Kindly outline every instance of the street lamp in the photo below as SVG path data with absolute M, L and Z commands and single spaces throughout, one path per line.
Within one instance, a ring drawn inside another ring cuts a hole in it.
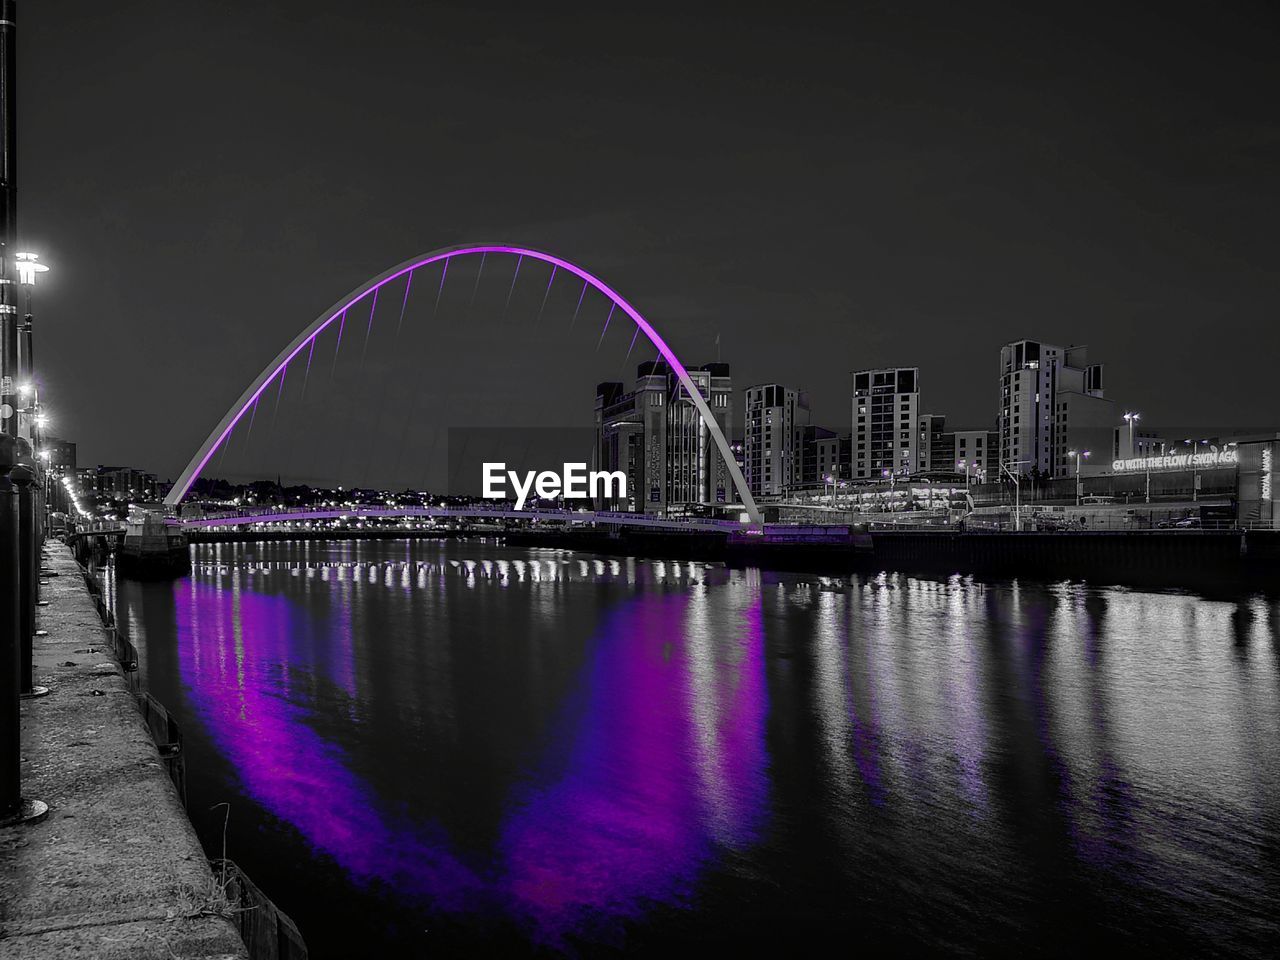
M 1091 451 L 1080 451 L 1070 450 L 1067 455 L 1075 457 L 1076 495 L 1076 505 L 1080 507 L 1082 489 L 1080 475 L 1082 458 L 1086 459 L 1091 455 Z
M 1142 416 L 1136 412 L 1126 412 L 1123 417 L 1129 425 L 1130 457 L 1137 457 L 1137 451 L 1135 443 L 1135 426 Z M 1145 489 L 1145 502 L 1150 504 L 1150 465 L 1146 461 L 1150 458 L 1144 457 Z
M 1137 457 L 1137 452 L 1135 444 L 1135 426 L 1142 416 L 1136 412 L 1126 412 L 1123 416 L 1124 420 L 1127 421 L 1129 428 L 1130 450 L 1130 457 Z
M 1000 471 L 1010 478 L 1015 486 L 1015 531 L 1021 532 L 1020 484 L 1020 476 L 1009 468 L 1028 464 L 1032 461 L 1014 461 L 1008 462 L 1002 461 L 998 464 Z
M 31 398 L 27 406 L 34 413 L 38 412 L 38 397 L 31 382 L 34 378 L 35 372 L 33 346 L 33 318 L 31 304 L 33 290 L 39 275 L 50 270 L 47 265 L 39 262 L 39 255 L 31 252 L 16 252 L 14 256 L 14 262 L 18 275 L 18 280 L 23 289 L 25 297 L 25 314 L 23 322 L 19 329 L 21 336 L 17 374 L 25 380 L 27 389 L 22 391 L 23 395 Z M 37 439 L 32 429 L 30 438 L 33 442 Z
M 1190 458 L 1193 469 L 1193 502 L 1198 502 L 1198 491 L 1199 487 L 1197 455 L 1197 443 L 1189 438 L 1184 441 L 1189 445 L 1190 451 Z M 1198 445 L 1206 445 L 1210 442 L 1206 439 L 1202 439 L 1198 441 Z
M 27 252 L 17 252 L 15 256 L 15 263 L 19 276 L 19 283 L 28 288 L 33 287 L 36 281 L 37 275 L 48 271 L 49 267 L 45 264 L 39 262 L 39 254 Z

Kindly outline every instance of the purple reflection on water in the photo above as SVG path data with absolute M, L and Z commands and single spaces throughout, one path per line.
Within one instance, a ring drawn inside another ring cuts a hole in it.
M 716 841 L 738 849 L 758 840 L 767 801 L 768 785 L 765 723 L 767 696 L 764 655 L 764 619 L 757 575 L 748 574 L 752 582 L 741 595 L 741 609 L 715 617 L 730 625 L 724 656 L 708 655 L 698 641 L 715 640 L 707 604 L 693 604 L 704 616 L 697 624 L 690 623 L 686 639 L 692 658 L 701 662 L 688 671 L 688 690 L 697 744 L 696 755 L 700 773 L 699 787 L 710 832 Z
M 692 895 L 700 871 L 714 852 L 713 840 L 748 842 L 761 818 L 765 791 L 763 640 L 758 608 L 747 620 L 736 677 L 698 703 L 684 682 L 690 649 L 684 631 L 690 595 L 646 596 L 615 611 L 605 625 L 577 701 L 566 710 L 565 736 L 576 738 L 561 776 L 518 797 L 503 832 L 502 851 L 517 912 L 533 920 L 535 940 L 555 945 L 568 932 L 589 927 L 600 936 L 602 924 L 640 916 L 652 903 L 676 903 Z M 717 748 L 710 764 L 718 777 L 711 791 L 697 766 L 706 758 L 706 741 L 699 742 L 695 714 L 710 708 Z M 736 818 L 742 832 L 717 837 L 716 825 L 727 813 Z
M 539 943 L 558 946 L 574 933 L 610 939 L 609 929 L 659 903 L 687 903 L 717 852 L 755 843 L 763 823 L 768 792 L 763 627 L 758 588 L 737 590 L 726 600 L 734 609 L 702 617 L 710 626 L 691 643 L 690 605 L 698 601 L 688 593 L 643 596 L 611 611 L 597 632 L 575 696 L 565 704 L 552 741 L 528 778 L 532 786 L 514 794 L 495 850 L 465 863 L 439 825 L 383 812 L 372 785 L 354 773 L 348 753 L 313 729 L 321 718 L 309 702 L 310 674 L 319 668 L 343 689 L 352 686 L 332 659 L 335 622 L 350 630 L 350 621 L 337 617 L 319 625 L 288 597 L 253 592 L 250 586 L 184 581 L 175 585 L 180 673 L 198 718 L 239 776 L 243 789 L 268 813 L 295 828 L 317 853 L 333 860 L 357 885 L 386 884 L 403 897 L 424 901 L 433 913 L 504 913 Z M 705 682 L 689 680 L 701 656 Z
M 289 698 L 289 638 L 307 633 L 300 614 L 287 599 L 237 590 L 233 595 L 212 585 L 188 580 L 175 584 L 180 672 L 193 705 L 214 743 L 235 768 L 245 792 L 271 814 L 295 828 L 315 850 L 333 859 L 357 885 L 380 881 L 432 892 L 435 902 L 444 909 L 462 909 L 481 889 L 475 874 L 455 857 L 438 827 L 390 818 L 379 812 L 368 785 L 351 771 L 346 752 L 311 730 L 312 711 Z

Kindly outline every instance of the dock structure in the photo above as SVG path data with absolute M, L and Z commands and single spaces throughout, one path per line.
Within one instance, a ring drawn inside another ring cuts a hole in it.
M 70 957 L 125 958 L 132 960 L 246 960 L 248 955 L 234 919 L 144 719 L 79 568 L 67 547 L 52 541 L 45 546 L 45 573 L 38 627 L 49 632 L 38 639 L 34 653 L 36 675 L 51 693 L 22 703 L 22 776 L 25 787 L 48 801 L 49 812 L 41 822 L 0 829 L 0 959 L 47 960 Z

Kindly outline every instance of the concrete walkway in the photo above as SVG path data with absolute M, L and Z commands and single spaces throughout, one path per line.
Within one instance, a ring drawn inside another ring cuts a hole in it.
M 46 547 L 46 566 L 53 572 L 40 594 L 50 605 L 39 608 L 39 626 L 50 634 L 35 641 L 36 682 L 52 689 L 49 696 L 23 702 L 23 794 L 47 802 L 51 810 L 43 822 L 0 830 L 0 959 L 85 957 L 138 960 L 186 958 L 247 958 L 247 953 L 232 922 L 216 913 L 217 890 L 213 874 L 117 664 L 79 570 L 66 546 L 51 541 Z

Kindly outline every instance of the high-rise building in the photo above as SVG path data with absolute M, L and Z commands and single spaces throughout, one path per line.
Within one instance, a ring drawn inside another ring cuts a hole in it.
M 1068 450 L 1108 451 L 1112 449 L 1117 413 L 1114 402 L 1104 396 L 1102 364 L 1089 364 L 1085 346 L 1061 347 L 1035 340 L 1020 340 L 1005 345 L 1001 351 L 1000 403 L 998 417 L 1000 459 L 1014 472 L 1059 477 L 1071 475 L 1075 470 L 1074 458 L 1068 456 Z
M 892 475 L 908 475 L 919 470 L 918 456 L 919 370 L 915 367 L 903 368 L 882 368 L 857 371 L 853 375 L 853 445 L 852 474 L 854 479 L 877 479 Z
M 810 415 L 807 394 L 779 384 L 760 384 L 746 389 L 744 409 L 744 473 L 748 487 L 754 496 L 781 496 L 800 484 L 803 473 L 804 436 L 803 428 L 809 425 Z
M 597 503 L 597 508 L 663 514 L 686 509 L 693 505 L 722 504 L 736 500 L 731 474 L 690 396 L 664 361 L 649 361 L 639 364 L 634 389 L 626 393 L 622 383 L 607 382 L 597 385 L 595 411 L 596 433 L 596 469 L 625 472 L 627 479 L 627 497 L 623 500 Z M 689 370 L 690 377 L 707 403 L 718 426 L 728 438 L 733 429 L 733 391 L 728 363 L 712 363 Z

